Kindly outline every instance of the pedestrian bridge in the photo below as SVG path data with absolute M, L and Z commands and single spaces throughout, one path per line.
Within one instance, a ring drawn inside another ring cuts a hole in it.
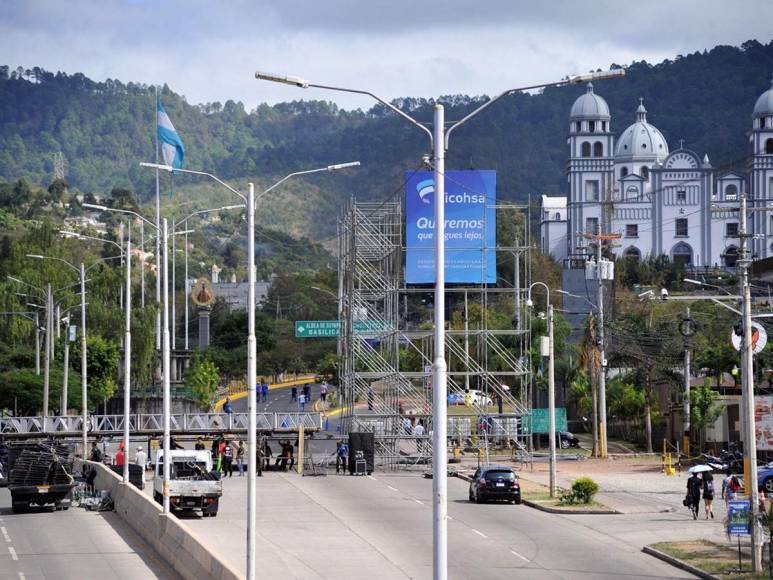
M 74 437 L 82 435 L 83 421 L 81 416 L 39 416 L 35 417 L 0 417 L 0 435 L 12 438 L 20 438 L 32 436 Z M 249 420 L 247 413 L 197 413 L 193 414 L 170 414 L 170 430 L 173 435 L 231 433 L 247 433 Z M 265 432 L 298 432 L 302 424 L 306 432 L 322 431 L 322 414 L 314 412 L 258 412 L 257 417 L 257 430 Z M 124 429 L 124 414 L 118 415 L 89 415 L 87 422 L 87 430 L 90 435 L 98 435 L 109 436 L 122 434 Z M 129 414 L 129 428 L 132 435 L 147 435 L 151 436 L 163 434 L 163 414 Z

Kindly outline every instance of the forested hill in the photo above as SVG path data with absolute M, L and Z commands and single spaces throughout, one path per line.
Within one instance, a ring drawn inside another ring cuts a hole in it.
M 359 159 L 364 168 L 344 175 L 323 175 L 294 186 L 284 211 L 275 209 L 275 225 L 286 219 L 292 231 L 307 231 L 317 238 L 334 230 L 334 220 L 312 218 L 321 208 L 330 219 L 352 194 L 364 199 L 383 199 L 401 188 L 403 170 L 417 168 L 422 154 L 429 148 L 425 136 L 379 105 L 365 111 L 344 111 L 325 101 L 296 101 L 269 106 L 264 104 L 249 112 L 238 102 L 192 105 L 165 86 L 160 96 L 186 146 L 186 167 L 211 171 L 241 183 L 249 179 L 262 184 L 296 170 Z M 81 191 L 108 191 L 115 187 L 130 187 L 146 200 L 152 191 L 152 175 L 138 167 L 138 161 L 153 159 L 154 88 L 115 80 L 95 82 L 81 75 L 0 66 L 0 179 L 15 180 L 24 176 L 44 186 L 52 181 L 54 153 L 63 152 L 69 185 Z M 633 121 L 639 97 L 644 97 L 649 121 L 663 132 L 673 149 L 684 138 L 684 146 L 709 156 L 715 168 L 743 158 L 747 150 L 746 134 L 756 97 L 769 87 L 773 65 L 773 42 L 748 41 L 740 47 L 721 46 L 659 63 L 636 62 L 625 66 L 628 75 L 622 79 L 598 83 L 595 90 L 611 105 L 613 130 L 618 134 Z M 509 97 L 454 134 L 450 146 L 448 168 L 473 167 L 498 169 L 499 197 L 510 199 L 564 191 L 568 114 L 572 103 L 585 87 L 554 88 L 537 95 L 519 94 Z M 438 99 L 447 106 L 446 119 L 455 120 L 488 97 L 449 96 Z M 421 120 L 431 121 L 433 100 L 405 98 L 394 102 Z M 301 207 L 306 200 L 317 209 Z M 258 99 L 261 85 L 255 82 Z

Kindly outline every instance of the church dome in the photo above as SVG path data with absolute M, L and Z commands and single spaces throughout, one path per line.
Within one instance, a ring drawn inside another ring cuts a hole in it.
M 605 100 L 594 92 L 592 83 L 588 83 L 586 93 L 577 98 L 571 109 L 570 116 L 571 120 L 578 119 L 610 120 L 610 115 L 609 108 Z
M 773 78 L 771 81 L 771 88 L 760 95 L 755 104 L 753 114 L 753 118 L 765 117 L 773 115 Z
M 647 112 L 643 104 L 643 99 L 640 99 L 640 104 L 636 112 L 636 122 L 623 131 L 617 141 L 615 153 L 615 157 L 647 157 L 662 161 L 669 153 L 667 142 L 661 132 L 655 127 L 647 122 L 646 117 Z

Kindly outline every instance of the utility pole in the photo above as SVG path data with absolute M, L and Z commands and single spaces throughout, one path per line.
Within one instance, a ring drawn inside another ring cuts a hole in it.
M 690 309 L 688 305 L 680 330 L 684 338 L 684 384 L 683 417 L 683 428 L 684 434 L 682 448 L 683 453 L 689 456 L 690 450 L 691 420 L 690 381 L 691 349 L 690 338 L 694 332 L 693 327 L 693 322 L 690 316 Z
M 35 333 L 35 374 L 39 376 L 41 372 L 40 363 L 40 326 L 39 313 L 36 311 L 34 315 Z
M 69 322 L 69 315 L 63 320 L 66 324 L 65 328 L 64 343 L 63 377 L 63 389 L 62 393 L 61 416 L 68 416 L 68 404 L 69 370 L 69 345 L 70 341 Z
M 748 460 L 749 488 L 751 527 L 750 535 L 753 571 L 757 572 L 762 570 L 761 555 L 761 543 L 757 531 L 757 523 L 759 500 L 759 492 L 756 484 L 757 464 L 757 457 L 755 427 L 755 406 L 753 376 L 753 352 L 752 339 L 751 299 L 748 268 L 750 263 L 748 248 L 748 239 L 752 236 L 747 233 L 747 201 L 745 193 L 740 195 L 740 246 L 738 263 L 741 270 L 739 281 L 741 286 L 743 329 L 742 355 L 743 359 L 742 390 L 745 396 L 743 401 L 745 406 L 744 410 L 746 438 L 747 443 L 746 456 Z
M 607 458 L 607 426 L 606 383 L 605 379 L 606 361 L 604 326 L 604 302 L 603 297 L 604 289 L 603 280 L 614 280 L 613 263 L 603 260 L 602 247 L 603 242 L 609 242 L 621 238 L 620 234 L 603 233 L 600 222 L 595 233 L 586 232 L 581 235 L 590 240 L 596 240 L 596 256 L 595 279 L 598 284 L 597 298 L 598 316 L 598 332 L 597 336 L 599 348 L 600 360 L 598 378 L 598 427 L 599 455 L 603 458 Z M 589 274 L 586 269 L 586 280 Z

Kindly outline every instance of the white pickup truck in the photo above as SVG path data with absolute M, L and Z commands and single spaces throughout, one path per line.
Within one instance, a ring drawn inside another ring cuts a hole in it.
M 181 510 L 201 510 L 203 517 L 215 517 L 218 511 L 219 499 L 222 495 L 222 483 L 217 472 L 212 472 L 213 464 L 211 451 L 177 450 L 171 450 L 170 455 L 171 466 L 169 486 L 170 508 Z M 163 503 L 163 451 L 159 450 L 155 464 L 154 491 L 154 498 L 158 503 Z

